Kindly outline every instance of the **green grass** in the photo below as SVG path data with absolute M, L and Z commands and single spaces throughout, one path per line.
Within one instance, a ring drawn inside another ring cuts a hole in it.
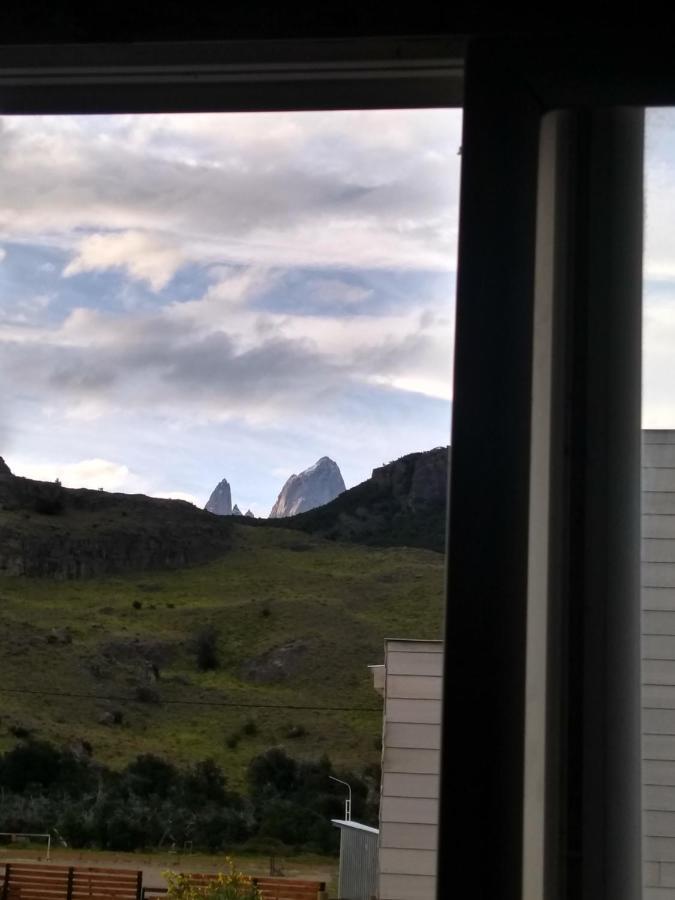
M 34 736 L 62 744 L 88 739 L 97 759 L 117 767 L 141 752 L 159 753 L 181 763 L 212 756 L 222 765 L 233 786 L 240 786 L 249 759 L 272 745 L 282 745 L 295 756 L 317 756 L 326 752 L 337 764 L 358 769 L 378 758 L 377 741 L 381 732 L 381 700 L 372 688 L 368 665 L 382 662 L 385 637 L 439 638 L 444 558 L 430 551 L 342 544 L 275 528 L 233 526 L 233 549 L 216 562 L 192 568 L 74 581 L 13 577 L 0 578 L 0 687 L 120 698 L 112 701 L 85 696 L 59 697 L 1 692 L 0 750 L 16 743 L 16 726 L 29 729 Z M 250 683 L 241 672 L 247 661 L 295 639 L 305 641 L 308 650 L 291 676 L 276 684 Z M 191 641 L 197 630 L 208 624 L 218 629 L 219 670 L 198 672 Z M 142 657 L 128 649 L 135 640 L 160 642 L 166 654 L 158 683 L 150 685 Z M 197 705 L 199 700 L 213 703 L 288 706 L 369 708 L 339 712 Z M 137 702 L 135 689 L 146 684 L 159 692 L 161 703 Z M 100 714 L 113 708 L 123 711 L 123 725 L 99 725 Z M 255 734 L 242 735 L 234 749 L 226 743 L 250 718 L 256 723 Z M 70 629 L 72 644 L 48 643 L 52 629 Z M 306 734 L 293 739 L 286 735 L 291 725 L 303 728 Z

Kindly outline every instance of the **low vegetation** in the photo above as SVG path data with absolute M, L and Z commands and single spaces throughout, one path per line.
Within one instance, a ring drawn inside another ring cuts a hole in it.
M 245 791 L 232 791 L 220 766 L 208 759 L 181 768 L 158 756 L 144 753 L 116 772 L 91 757 L 41 741 L 25 741 L 0 757 L 0 831 L 16 833 L 49 833 L 69 847 L 119 851 L 189 846 L 198 851 L 221 852 L 234 847 L 271 852 L 295 850 L 327 854 L 337 850 L 338 832 L 329 820 L 343 816 L 343 790 L 328 777 L 335 774 L 352 785 L 354 815 L 362 821 L 375 821 L 379 782 L 379 768 L 371 766 L 358 773 L 335 769 L 327 755 L 316 761 L 295 759 L 280 748 L 272 748 L 251 760 L 247 768 Z

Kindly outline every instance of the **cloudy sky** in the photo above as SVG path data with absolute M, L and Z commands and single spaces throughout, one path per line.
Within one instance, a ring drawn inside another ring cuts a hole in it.
M 643 367 L 643 425 L 647 428 L 664 428 L 675 429 L 675 110 L 650 110 L 647 114 L 645 171 L 646 179 L 645 230 Z
M 338 462 L 349 487 L 367 477 L 373 467 L 408 452 L 447 443 L 449 431 L 461 116 L 456 110 L 343 113 L 84 117 L 6 117 L 0 122 L 0 452 L 17 474 L 91 487 L 184 497 L 202 505 L 221 477 L 231 481 L 234 502 L 266 515 L 285 479 L 327 454 Z M 675 285 L 675 262 L 662 278 Z

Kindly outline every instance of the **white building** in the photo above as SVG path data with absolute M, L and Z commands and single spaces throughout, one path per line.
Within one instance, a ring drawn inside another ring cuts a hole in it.
M 643 431 L 642 540 L 642 752 L 644 900 L 675 900 L 675 430 Z M 383 736 L 383 777 L 381 797 L 379 866 L 379 900 L 435 900 L 435 887 L 442 668 L 442 641 L 389 640 L 385 642 L 385 665 L 372 667 L 376 687 L 385 697 Z
M 379 847 L 379 900 L 435 900 L 438 827 L 441 703 L 443 644 L 439 641 L 387 640 L 385 644 L 385 665 L 373 667 L 375 683 L 385 695 Z

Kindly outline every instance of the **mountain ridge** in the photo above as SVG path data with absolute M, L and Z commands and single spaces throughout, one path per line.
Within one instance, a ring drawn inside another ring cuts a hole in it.
M 293 516 L 326 504 L 345 491 L 346 487 L 337 463 L 327 456 L 323 456 L 311 466 L 300 473 L 291 475 L 287 480 L 269 514 L 269 519 L 282 518 Z
M 380 546 L 409 546 L 444 552 L 445 548 L 449 447 L 438 447 L 430 450 L 413 453 L 373 469 L 371 478 L 344 492 L 326 505 L 287 518 L 268 520 L 268 524 L 275 524 L 333 540 L 341 540 Z
M 187 501 L 152 498 L 142 494 L 123 494 L 83 488 L 65 488 L 58 482 L 43 482 L 13 475 L 3 460 L 0 464 L 0 575 L 28 575 L 61 579 L 89 578 L 117 573 L 155 569 L 174 569 L 211 561 L 228 552 L 231 544 L 231 526 L 228 520 L 199 509 Z

